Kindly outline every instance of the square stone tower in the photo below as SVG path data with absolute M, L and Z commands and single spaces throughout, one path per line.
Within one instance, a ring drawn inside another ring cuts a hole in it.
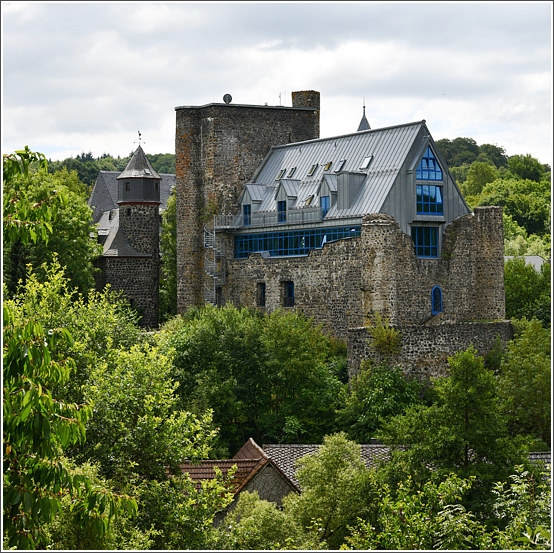
M 315 139 L 319 138 L 320 93 L 315 91 L 292 92 L 292 107 L 233 104 L 227 94 L 224 103 L 214 103 L 201 106 L 176 106 L 176 196 L 177 230 L 177 309 L 180 314 L 190 307 L 202 305 L 204 301 L 205 262 L 204 227 L 216 215 L 224 215 L 236 213 L 237 201 L 245 183 L 250 179 L 272 146 Z

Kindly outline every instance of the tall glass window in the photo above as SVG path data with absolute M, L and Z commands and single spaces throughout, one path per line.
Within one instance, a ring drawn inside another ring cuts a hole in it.
M 247 204 L 243 205 L 243 225 L 248 227 L 251 223 L 251 206 L 250 204 Z
M 416 180 L 427 180 L 438 181 L 443 179 L 442 171 L 430 147 L 428 147 L 417 168 L 416 173 Z
M 412 238 L 414 245 L 416 256 L 421 257 L 438 257 L 438 227 L 419 227 L 413 226 L 411 230 Z
M 330 197 L 328 196 L 321 196 L 320 198 L 321 216 L 322 220 L 324 218 L 329 210 L 330 204 Z
M 284 201 L 279 201 L 277 202 L 278 222 L 286 222 L 286 200 Z
M 417 199 L 417 214 L 443 214 L 443 210 L 442 187 L 434 185 L 416 185 Z

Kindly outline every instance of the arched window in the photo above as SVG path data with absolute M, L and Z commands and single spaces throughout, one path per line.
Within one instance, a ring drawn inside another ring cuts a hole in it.
M 432 290 L 432 314 L 435 315 L 442 312 L 442 292 L 440 286 L 434 286 Z

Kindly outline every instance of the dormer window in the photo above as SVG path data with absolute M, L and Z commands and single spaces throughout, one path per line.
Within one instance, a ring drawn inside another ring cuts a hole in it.
M 291 178 L 294 174 L 296 170 L 296 167 L 292 167 L 294 168 L 291 168 L 287 176 L 287 178 Z
M 320 198 L 321 216 L 322 220 L 326 215 L 329 210 L 330 206 L 330 197 L 328 196 L 321 196 Z
M 276 179 L 274 180 L 279 180 L 284 176 L 286 172 L 286 167 L 285 169 L 281 169 Z
M 368 168 L 373 158 L 373 155 L 370 155 L 365 157 L 360 166 L 360 169 L 364 170 Z
M 286 200 L 282 200 L 284 201 L 278 201 L 277 204 L 277 212 L 278 216 L 277 219 L 279 223 L 283 223 L 286 222 Z
M 318 166 L 318 164 L 313 164 L 307 174 L 307 176 L 312 176 L 315 172 Z
M 340 172 L 343 168 L 345 164 L 346 160 L 344 159 L 338 162 L 336 167 L 334 171 L 336 173 Z

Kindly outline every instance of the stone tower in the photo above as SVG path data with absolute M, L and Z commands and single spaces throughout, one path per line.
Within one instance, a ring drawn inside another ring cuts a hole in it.
M 159 214 L 160 198 L 160 184 L 161 178 L 152 167 L 140 144 L 125 169 L 117 178 L 118 183 L 119 247 L 117 256 L 112 261 L 113 266 L 106 279 L 115 288 L 123 290 L 133 306 L 142 314 L 142 325 L 152 328 L 158 326 L 160 257 L 159 246 L 160 218 Z
M 205 266 L 204 227 L 216 215 L 228 215 L 236 212 L 236 203 L 245 183 L 250 179 L 272 146 L 319 138 L 320 93 L 315 91 L 292 92 L 292 107 L 247 105 L 228 103 L 214 103 L 202 106 L 186 106 L 176 107 L 176 200 L 177 222 L 177 311 L 182 314 L 189 307 L 202 305 L 204 301 Z

